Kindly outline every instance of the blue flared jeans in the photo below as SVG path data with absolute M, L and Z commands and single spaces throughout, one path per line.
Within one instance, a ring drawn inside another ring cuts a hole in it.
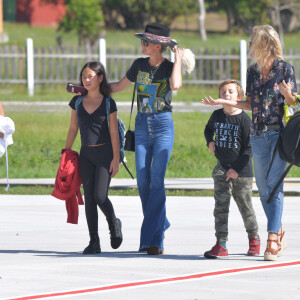
M 170 224 L 166 216 L 166 198 L 164 180 L 165 174 L 169 160 L 174 141 L 174 126 L 171 112 L 162 112 L 164 113 L 148 114 L 138 113 L 135 120 L 135 154 L 137 183 L 144 217 L 141 230 L 139 251 L 143 251 L 152 246 L 157 247 L 160 251 L 164 248 L 163 244 L 164 234 L 165 230 L 169 228 Z
M 268 130 L 263 132 L 259 136 L 255 135 L 251 135 L 251 144 L 253 155 L 255 174 L 256 182 L 261 202 L 265 213 L 267 217 L 267 231 L 270 233 L 278 233 L 281 226 L 281 222 L 283 210 L 283 202 L 284 198 L 283 187 L 283 181 L 272 198 L 270 203 L 267 203 L 269 196 L 286 168 L 286 162 L 281 159 L 277 151 L 268 177 L 266 178 L 268 169 L 270 165 L 274 149 L 279 136 L 279 131 Z

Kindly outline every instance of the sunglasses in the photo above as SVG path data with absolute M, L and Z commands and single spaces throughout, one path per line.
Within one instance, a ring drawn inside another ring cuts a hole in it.
M 141 40 L 141 45 L 145 47 L 146 47 L 151 43 L 145 40 Z

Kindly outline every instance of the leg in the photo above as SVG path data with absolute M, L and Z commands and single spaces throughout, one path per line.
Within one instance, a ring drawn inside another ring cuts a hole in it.
M 112 248 L 115 249 L 119 248 L 123 240 L 121 228 L 121 223 L 120 219 L 116 218 L 113 206 L 111 202 L 108 197 L 108 191 L 111 179 L 110 175 L 109 170 L 110 163 L 112 159 L 112 149 L 110 145 L 109 145 L 99 147 L 99 150 L 95 159 L 97 162 L 95 173 L 94 196 L 96 202 L 103 213 L 106 217 L 109 227 L 110 232 L 111 244 Z
M 148 137 L 146 141 L 144 141 L 144 164 L 141 164 L 141 159 L 137 165 L 137 170 L 138 182 L 144 181 L 147 192 L 146 203 L 141 195 L 142 203 L 143 201 L 144 218 L 141 230 L 140 250 L 146 249 L 152 246 L 158 249 L 156 252 L 160 253 L 163 248 L 164 231 L 170 226 L 170 224 L 166 217 L 166 209 L 165 204 L 166 198 L 165 194 L 164 179 L 165 174 L 174 141 L 174 128 L 171 113 L 165 113 L 147 117 L 144 126 Z M 140 174 L 142 170 L 141 166 L 144 166 L 145 172 Z M 139 174 L 145 175 L 141 178 L 139 180 Z M 140 172 L 138 174 L 138 164 Z
M 215 235 L 217 239 L 216 243 L 211 250 L 205 252 L 204 257 L 211 259 L 215 259 L 222 256 L 228 256 L 228 251 L 226 247 L 226 242 L 228 239 L 228 221 L 229 209 L 231 194 L 231 186 L 230 181 L 226 181 L 226 175 L 227 171 L 218 162 L 214 169 L 212 175 L 214 182 L 214 192 L 215 206 L 214 210 L 215 224 Z
M 98 218 L 97 205 L 95 201 L 93 196 L 94 186 L 94 179 L 95 167 L 89 160 L 86 155 L 88 154 L 83 150 L 81 150 L 80 157 L 80 169 L 81 177 L 83 185 L 85 200 L 85 206 L 86 218 L 88 226 L 90 238 L 90 242 L 88 246 L 84 249 L 83 254 L 95 254 L 101 252 L 99 236 L 98 235 Z
M 279 135 L 280 134 L 272 130 L 265 132 L 260 136 L 251 137 L 251 144 L 253 153 L 256 182 L 264 210 L 268 220 L 268 224 L 267 229 L 269 233 L 278 233 L 281 226 L 281 221 L 283 209 L 283 182 L 280 186 L 269 204 L 267 202 L 268 197 L 278 181 L 285 169 L 286 163 L 282 161 L 277 153 L 273 162 L 268 178 L 266 178 L 267 173 L 275 146 Z
M 87 152 L 81 149 L 80 158 L 80 171 L 84 192 L 85 202 L 85 206 L 86 218 L 88 227 L 90 234 L 98 233 L 98 219 L 97 204 L 94 198 L 94 185 L 95 167 L 90 161 L 87 156 Z
M 230 181 L 226 181 L 226 170 L 221 166 L 219 162 L 218 162 L 213 171 L 212 176 L 214 180 L 214 189 L 215 207 L 214 211 L 215 223 L 215 227 L 217 242 L 223 242 L 228 240 L 228 220 L 230 201 L 231 196 L 230 187 Z
M 282 161 L 277 153 L 273 162 L 268 178 L 266 178 L 267 173 L 275 146 L 279 135 L 279 133 L 271 130 L 263 133 L 259 136 L 255 136 L 251 137 L 251 144 L 253 153 L 255 174 L 257 184 L 260 197 L 268 222 L 267 228 L 268 232 L 268 245 L 265 254 L 265 260 L 275 260 L 275 255 L 277 259 L 278 247 L 272 252 L 268 251 L 271 247 L 275 245 L 274 240 L 278 240 L 278 234 L 281 226 L 282 226 L 281 222 L 283 209 L 283 182 L 280 186 L 271 201 L 271 203 L 267 203 L 268 197 L 284 171 L 286 166 L 286 162 Z
M 111 202 L 108 197 L 108 191 L 111 179 L 109 173 L 109 169 L 100 164 L 99 163 L 96 167 L 95 174 L 94 193 L 94 197 L 97 204 L 105 216 L 108 222 L 112 221 L 116 218 L 113 206 Z
M 135 121 L 135 158 L 136 168 L 137 184 L 141 201 L 143 214 L 144 216 L 149 198 L 150 190 L 150 170 L 152 159 L 152 146 L 150 142 L 150 137 L 148 129 L 147 120 L 147 115 L 137 114 Z M 139 251 L 145 251 L 151 245 L 144 246 L 140 245 Z
M 233 197 L 237 205 L 242 217 L 249 239 L 258 236 L 258 226 L 256 217 L 255 212 L 252 205 L 252 178 L 242 178 L 239 177 L 231 182 L 233 187 L 232 191 Z
M 249 249 L 246 255 L 259 255 L 260 251 L 260 239 L 258 235 L 258 226 L 256 216 L 253 208 L 251 199 L 252 195 L 252 178 L 241 178 L 239 177 L 231 182 L 233 187 L 232 190 L 233 197 L 237 205 L 242 217 L 246 230 L 248 234 L 249 244 Z
M 135 131 L 135 160 L 136 166 L 137 184 L 142 205 L 143 214 L 145 214 L 145 210 L 148 202 L 150 191 L 150 171 L 152 159 L 153 149 L 150 143 L 148 132 L 145 123 L 147 121 L 145 117 L 140 117 L 139 120 L 137 116 Z

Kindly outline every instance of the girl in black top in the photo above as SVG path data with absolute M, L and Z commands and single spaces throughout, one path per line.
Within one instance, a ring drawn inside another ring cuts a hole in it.
M 110 96 L 111 91 L 106 78 L 106 74 L 103 65 L 98 62 L 90 62 L 85 64 L 80 73 L 80 82 L 87 90 L 83 99 L 79 105 L 74 105 L 78 100 L 78 96 L 73 97 L 69 104 L 72 109 L 70 125 L 65 146 L 65 149 L 71 149 L 77 134 L 79 127 L 81 138 L 80 163 L 80 171 L 83 185 L 85 200 L 85 208 L 90 237 L 90 244 L 84 249 L 83 254 L 95 254 L 101 252 L 98 231 L 98 219 L 97 204 L 105 216 L 108 223 L 111 236 L 111 244 L 112 248 L 116 249 L 120 246 L 122 242 L 121 221 L 115 215 L 113 207 L 111 202 L 108 198 L 108 190 L 111 178 L 115 176 L 119 169 L 119 140 L 117 118 L 117 109 L 115 101 L 110 98 L 109 129 L 108 127 L 105 98 Z

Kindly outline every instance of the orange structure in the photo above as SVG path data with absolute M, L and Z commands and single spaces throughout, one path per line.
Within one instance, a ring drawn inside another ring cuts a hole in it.
M 16 22 L 24 22 L 29 23 L 33 26 L 53 26 L 57 25 L 64 15 L 66 11 L 66 8 L 63 0 L 58 0 L 56 4 L 48 3 L 42 0 L 16 0 Z

